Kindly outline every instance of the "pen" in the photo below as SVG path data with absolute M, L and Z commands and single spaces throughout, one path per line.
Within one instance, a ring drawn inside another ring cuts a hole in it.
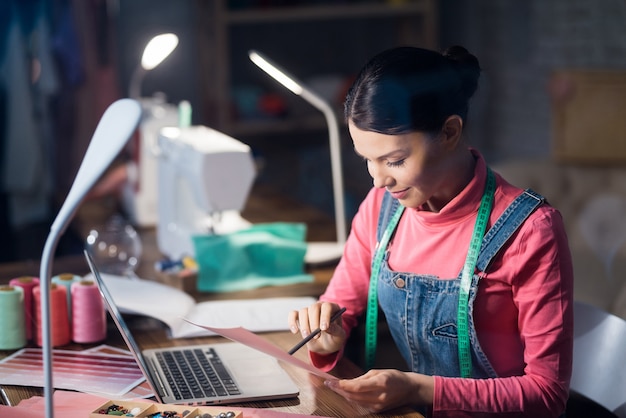
M 290 349 L 288 353 L 292 355 L 301 348 L 312 339 L 322 331 L 319 327 L 313 331 L 298 343 L 294 347 Z M 336 320 L 346 311 L 346 307 L 343 307 L 332 315 L 330 319 L 330 324 Z

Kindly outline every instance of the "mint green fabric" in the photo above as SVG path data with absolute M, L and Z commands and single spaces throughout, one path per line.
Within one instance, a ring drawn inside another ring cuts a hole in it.
M 197 235 L 192 238 L 198 267 L 197 290 L 204 292 L 223 292 L 254 289 L 265 286 L 310 282 L 314 281 L 312 275 L 304 273 L 304 258 L 307 247 L 305 240 L 306 232 L 306 225 L 301 223 L 278 223 L 256 224 L 249 228 L 228 234 L 220 235 Z

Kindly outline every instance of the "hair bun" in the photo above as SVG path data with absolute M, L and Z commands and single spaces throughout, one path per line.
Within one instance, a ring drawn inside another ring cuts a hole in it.
M 463 89 L 467 98 L 470 98 L 475 92 L 478 86 L 478 81 L 481 71 L 480 65 L 478 59 L 465 48 L 461 46 L 456 45 L 447 48 L 442 55 L 453 62 L 459 74 L 463 84 Z

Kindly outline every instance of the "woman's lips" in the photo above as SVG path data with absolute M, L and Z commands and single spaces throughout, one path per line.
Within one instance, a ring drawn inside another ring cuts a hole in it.
M 406 189 L 398 191 L 389 191 L 389 192 L 392 196 L 394 198 L 399 200 L 405 197 L 409 190 L 409 188 Z

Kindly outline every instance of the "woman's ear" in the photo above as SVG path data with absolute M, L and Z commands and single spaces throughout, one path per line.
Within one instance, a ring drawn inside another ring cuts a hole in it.
M 456 115 L 450 115 L 444 123 L 442 130 L 443 141 L 449 149 L 454 149 L 460 143 L 462 135 L 463 127 L 463 120 L 460 116 Z

